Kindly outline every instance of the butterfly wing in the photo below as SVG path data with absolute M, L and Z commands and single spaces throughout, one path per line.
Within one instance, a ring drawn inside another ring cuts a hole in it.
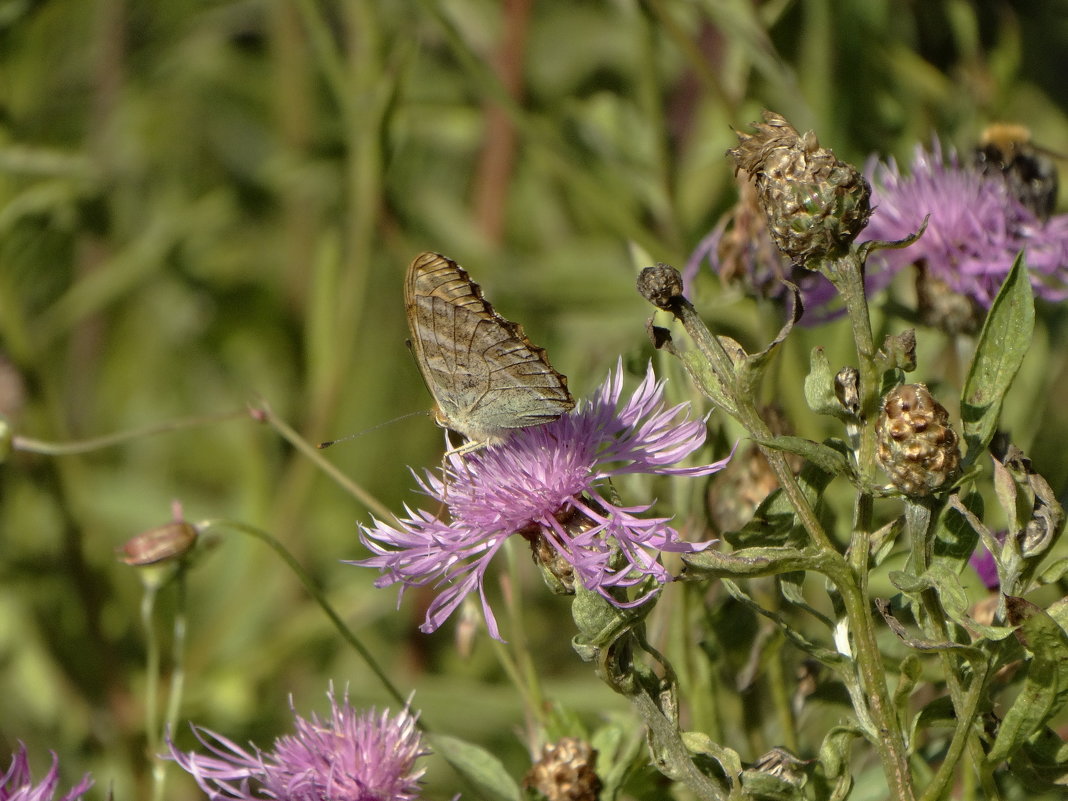
M 459 265 L 438 253 L 423 253 L 409 267 L 405 283 L 405 299 L 414 355 L 437 405 L 439 422 L 476 442 L 498 441 L 508 429 L 527 427 L 552 421 L 574 406 L 565 377 L 550 366 L 544 350 L 530 343 L 520 326 L 500 316 L 484 298 L 480 289 Z

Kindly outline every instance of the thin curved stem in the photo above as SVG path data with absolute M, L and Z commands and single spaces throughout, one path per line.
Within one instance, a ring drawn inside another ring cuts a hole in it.
M 394 700 L 402 707 L 406 705 L 407 700 L 392 683 L 385 671 L 366 647 L 344 622 L 311 577 L 280 541 L 268 533 L 256 527 L 235 521 L 220 519 L 200 521 L 196 525 L 199 531 L 204 532 L 213 529 L 229 529 L 248 535 L 265 543 L 275 551 L 298 578 L 308 592 L 324 611 L 344 640 L 358 653 Z M 420 719 L 421 729 L 428 730 Z

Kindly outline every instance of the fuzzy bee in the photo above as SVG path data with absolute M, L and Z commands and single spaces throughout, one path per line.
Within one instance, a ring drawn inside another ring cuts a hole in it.
M 1058 173 L 1051 156 L 1056 155 L 1031 143 L 1031 131 L 1023 125 L 997 123 L 988 127 L 981 136 L 980 144 L 975 150 L 973 164 L 984 175 L 1000 175 L 1006 183 L 1010 191 L 1022 204 L 1044 220 L 1049 218 L 1055 206 L 1058 187 Z

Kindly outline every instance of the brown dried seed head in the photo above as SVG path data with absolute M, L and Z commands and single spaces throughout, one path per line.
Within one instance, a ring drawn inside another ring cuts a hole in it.
M 537 791 L 550 801 L 597 801 L 601 790 L 602 784 L 596 773 L 597 752 L 586 742 L 577 738 L 565 737 L 555 743 L 548 744 L 544 747 L 541 758 L 534 764 L 523 780 L 524 786 Z
M 754 180 L 771 235 L 777 246 L 796 263 L 803 266 L 812 258 L 818 259 L 845 250 L 867 224 L 871 212 L 870 201 L 871 189 L 864 177 L 850 164 L 840 161 L 831 150 L 821 147 L 814 132 L 799 133 L 780 115 L 765 110 L 763 123 L 754 123 L 755 134 L 737 132 L 740 145 L 727 151 L 739 169 L 744 170 Z
M 904 494 L 911 497 L 923 497 L 943 487 L 955 476 L 960 464 L 959 438 L 950 425 L 948 412 L 930 393 L 924 384 L 908 384 L 896 387 L 884 397 L 877 425 L 877 459 L 890 477 L 892 484 Z

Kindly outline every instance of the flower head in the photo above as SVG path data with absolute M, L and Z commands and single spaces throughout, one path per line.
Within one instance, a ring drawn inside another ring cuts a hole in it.
M 754 180 L 761 205 L 767 220 L 769 233 L 779 249 L 795 263 L 816 270 L 817 264 L 808 264 L 846 249 L 866 225 L 871 212 L 870 199 L 871 189 L 866 180 L 852 165 L 839 160 L 831 150 L 821 147 L 814 132 L 800 133 L 779 114 L 765 110 L 762 123 L 753 123 L 754 133 L 737 132 L 739 144 L 728 151 L 738 170 L 744 170 Z
M 328 694 L 332 710 L 329 719 L 295 717 L 295 733 L 277 739 L 272 750 L 265 753 L 254 745 L 251 752 L 212 731 L 193 726 L 194 734 L 209 753 L 180 752 L 170 743 L 170 757 L 191 774 L 210 799 L 298 801 L 414 801 L 418 796 L 423 769 L 414 769 L 415 759 L 428 753 L 422 744 L 415 716 L 406 707 L 393 717 L 387 710 L 379 714 L 373 709 L 359 714 L 349 703 L 347 695 L 337 704 L 332 687 Z
M 20 742 L 18 751 L 13 755 L 10 768 L 0 779 L 0 801 L 52 801 L 59 781 L 57 756 L 52 752 L 52 765 L 43 779 L 35 786 L 30 771 L 29 762 L 25 745 Z M 59 801 L 76 801 L 93 785 L 93 779 L 87 774 Z
M 708 545 L 684 542 L 664 517 L 643 517 L 652 505 L 624 506 L 609 499 L 602 490 L 605 480 L 628 473 L 697 476 L 720 470 L 729 459 L 697 467 L 671 467 L 704 444 L 705 422 L 687 418 L 688 403 L 664 409 L 662 384 L 656 381 L 651 369 L 630 399 L 620 405 L 623 372 L 621 362 L 591 399 L 581 402 L 574 410 L 545 425 L 517 430 L 504 442 L 467 455 L 450 454 L 442 478 L 430 472 L 416 478 L 421 491 L 434 500 L 432 510 L 447 506 L 450 520 L 440 520 L 436 511 L 412 510 L 395 527 L 376 520 L 372 527 L 361 527 L 361 539 L 374 555 L 353 564 L 381 569 L 376 586 L 401 585 L 401 593 L 407 586 L 446 585 L 429 607 L 422 631 L 435 631 L 471 591 L 478 591 L 490 635 L 501 639 L 484 591 L 484 578 L 489 562 L 508 538 L 518 532 L 531 540 L 542 563 L 556 562 L 554 572 L 596 590 L 617 605 L 634 605 L 647 598 L 621 602 L 613 588 L 632 586 L 650 578 L 659 586 L 672 578 L 658 559 L 660 551 L 693 552 Z
M 868 267 L 883 273 L 883 285 L 899 271 L 913 264 L 920 265 L 930 279 L 988 309 L 1017 254 L 1023 249 L 1036 293 L 1049 300 L 1068 299 L 1068 215 L 1058 215 L 1044 222 L 1013 195 L 1008 184 L 997 175 L 986 175 L 962 163 L 954 152 L 945 155 L 936 139 L 930 151 L 918 146 L 908 174 L 904 174 L 893 159 L 870 167 L 875 210 L 864 236 L 874 240 L 900 240 L 918 231 L 926 215 L 931 215 L 926 232 L 914 243 L 902 249 L 877 251 Z

